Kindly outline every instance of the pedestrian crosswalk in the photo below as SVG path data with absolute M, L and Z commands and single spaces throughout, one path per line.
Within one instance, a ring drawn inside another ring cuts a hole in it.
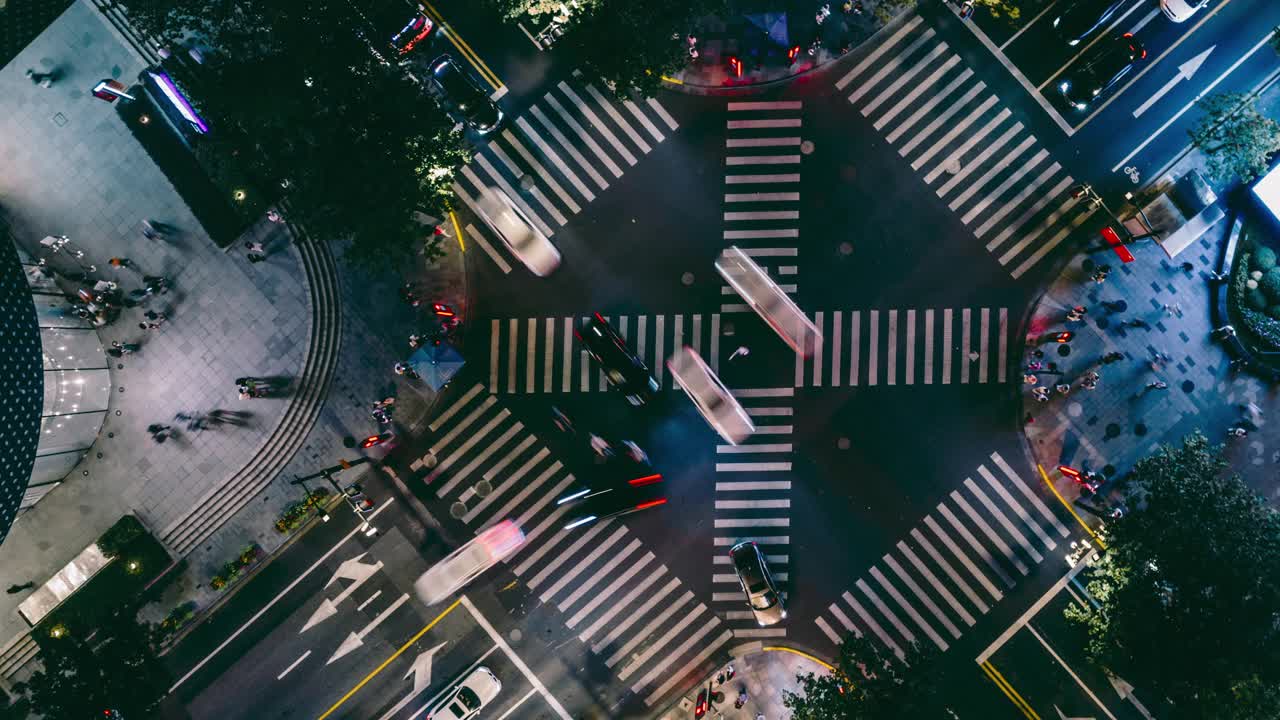
M 806 359 L 796 354 L 793 387 L 868 387 L 875 386 L 977 384 L 1006 381 L 1010 335 L 1008 309 L 980 307 L 817 311 L 811 316 L 825 339 L 817 353 Z M 606 391 L 609 387 L 603 374 L 573 335 L 574 327 L 587 319 L 583 316 L 490 319 L 489 332 L 489 390 L 493 393 L 557 393 Z M 662 388 L 676 388 L 663 362 L 681 344 L 691 345 L 717 373 L 721 362 L 721 313 L 701 314 L 615 315 L 606 318 L 645 362 Z
M 455 193 L 476 215 L 476 197 L 483 188 L 497 188 L 504 192 L 548 238 L 597 197 L 658 144 L 680 125 L 656 99 L 618 101 L 576 72 L 571 80 L 559 82 L 524 114 L 513 119 L 460 170 L 461 177 L 451 185 Z M 466 228 L 467 237 L 476 242 L 504 274 L 511 271 L 508 252 L 487 226 L 470 224 Z
M 765 628 L 759 627 L 747 605 L 728 554 L 732 545 L 745 541 L 754 541 L 766 555 L 766 560 L 784 598 L 789 587 L 790 495 L 792 480 L 794 387 L 738 388 L 732 391 L 752 420 L 757 430 L 747 441 L 737 445 L 718 444 L 716 448 L 714 510 L 714 546 L 711 572 L 713 583 L 712 606 L 734 631 L 735 637 L 773 638 L 786 636 L 785 623 Z
M 998 453 L 990 454 L 990 464 L 984 463 L 915 527 L 816 619 L 817 628 L 835 645 L 847 634 L 869 634 L 902 658 L 904 645 L 932 643 L 943 652 L 955 641 L 1025 576 L 1071 533 L 1030 486 Z
M 885 138 L 985 246 L 1015 279 L 1020 277 L 1056 248 L 1095 211 L 1091 204 L 1078 204 L 1067 192 L 1076 181 L 1044 149 L 1029 128 L 1023 125 L 919 15 L 912 13 L 901 23 L 887 27 L 867 44 L 872 49 L 836 82 L 837 89 L 849 92 L 848 100 Z
M 799 251 L 800 191 L 802 105 L 800 101 L 745 101 L 727 103 L 724 211 L 723 215 L 725 244 L 738 246 L 773 277 L 786 293 L 795 293 Z M 726 283 L 722 288 L 722 313 L 751 311 Z
M 570 531 L 561 529 L 567 509 L 554 503 L 575 480 L 572 474 L 552 452 L 479 383 L 464 390 L 457 388 L 428 426 L 434 438 L 427 452 L 410 463 L 409 468 L 437 497 L 450 504 L 451 515 L 477 531 L 509 518 L 526 531 L 526 543 L 505 562 L 541 602 L 558 609 L 569 629 L 626 685 L 651 707 L 701 674 L 702 666 L 734 637 L 735 631 L 706 605 L 620 521 L 610 520 Z

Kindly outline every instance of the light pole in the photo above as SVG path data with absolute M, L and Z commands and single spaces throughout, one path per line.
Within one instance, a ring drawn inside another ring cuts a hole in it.
M 364 513 L 373 508 L 373 502 L 363 495 L 362 488 L 357 484 L 353 483 L 344 487 L 339 485 L 333 477 L 335 473 L 369 462 L 369 458 L 363 457 L 353 460 L 339 460 L 339 464 L 321 470 L 313 474 L 290 481 L 291 485 L 300 485 L 309 498 L 310 494 L 305 481 L 321 478 L 327 481 L 343 498 L 361 520 L 361 528 L 366 536 L 373 537 L 378 533 L 377 528 L 364 519 Z M 324 522 L 329 521 L 329 516 L 322 506 L 317 505 L 318 513 Z

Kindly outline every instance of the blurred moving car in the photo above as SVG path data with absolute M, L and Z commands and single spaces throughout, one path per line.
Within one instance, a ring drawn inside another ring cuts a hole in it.
M 667 366 L 673 377 L 682 387 L 708 423 L 728 442 L 737 445 L 756 431 L 754 425 L 743 408 L 703 360 L 698 353 L 688 346 L 683 346 L 667 360 Z
M 611 385 L 621 391 L 631 405 L 640 406 L 651 400 L 659 387 L 642 360 L 631 351 L 624 340 L 598 312 L 573 333 L 585 346 L 589 355 L 600 365 Z
M 729 556 L 757 623 L 762 626 L 775 624 L 785 618 L 787 614 L 763 554 L 755 543 L 750 541 L 738 543 L 730 549 Z
M 477 205 L 483 221 L 495 232 L 512 253 L 536 275 L 544 278 L 558 267 L 561 256 L 552 243 L 536 228 L 532 222 L 506 194 L 496 189 L 489 188 L 482 191 L 477 199 Z
M 482 135 L 490 133 L 498 128 L 503 118 L 501 110 L 468 73 L 461 69 L 447 53 L 435 59 L 430 66 L 430 75 L 446 109 L 455 120 L 472 128 Z
M 648 472 L 628 478 L 607 475 L 586 485 L 572 488 L 556 502 L 557 506 L 568 506 L 572 509 L 567 515 L 564 526 L 566 530 L 664 505 L 668 502 L 662 483 L 663 477 L 657 473 Z
M 1052 26 L 1058 35 L 1070 46 L 1077 46 L 1095 32 L 1104 26 L 1129 0 L 1075 0 L 1066 4 L 1052 21 Z
M 391 37 L 390 44 L 397 54 L 402 56 L 412 52 L 419 43 L 429 37 L 435 27 L 434 22 L 419 9 L 408 21 L 401 30 Z
M 414 590 L 421 601 L 428 605 L 438 603 L 469 583 L 492 566 L 513 554 L 524 542 L 525 534 L 512 520 L 505 520 L 485 530 L 453 552 L 428 570 L 415 581 Z
M 445 695 L 425 716 L 425 720 L 468 720 L 474 717 L 497 696 L 502 686 L 494 673 L 483 665 L 474 669 L 456 686 Z
M 1165 15 L 1173 22 L 1178 23 L 1186 21 L 1200 9 L 1206 6 L 1211 0 L 1160 0 L 1160 6 Z
M 779 335 L 793 350 L 805 357 L 811 356 L 821 344 L 821 333 L 785 292 L 771 279 L 767 273 L 744 252 L 735 245 L 723 250 L 721 255 L 715 262 L 715 267 L 725 280 Z
M 1139 40 L 1129 33 L 1102 41 L 1094 46 L 1082 56 L 1076 66 L 1067 72 L 1058 83 L 1058 89 L 1067 103 L 1076 110 L 1085 110 L 1096 100 L 1130 73 L 1137 62 L 1146 57 L 1146 52 Z

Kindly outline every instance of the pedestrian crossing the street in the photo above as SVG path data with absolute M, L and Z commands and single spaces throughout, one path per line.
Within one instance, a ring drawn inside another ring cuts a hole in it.
M 990 454 L 990 463 L 983 464 L 914 528 L 834 602 L 815 621 L 822 633 L 835 645 L 847 634 L 868 634 L 900 657 L 909 643 L 933 644 L 943 652 L 983 615 L 1066 538 L 1071 533 L 1032 488 L 998 453 Z
M 835 83 L 838 90 L 849 92 L 848 101 L 873 125 L 972 232 L 1016 279 L 1040 262 L 1093 214 L 1094 206 L 1078 204 L 1067 192 L 1076 181 L 1053 159 L 1036 138 L 940 37 L 914 11 L 898 24 L 889 26 L 866 44 L 872 49 Z
M 1007 379 L 1010 331 L 1007 308 L 944 308 L 818 311 L 811 316 L 825 339 L 817 353 L 806 359 L 796 354 L 794 387 L 853 387 L 1003 383 Z M 490 319 L 488 390 L 492 393 L 568 393 L 606 391 L 609 386 L 600 368 L 591 359 L 572 333 L 587 317 L 564 316 Z M 606 318 L 647 365 L 662 388 L 676 388 L 665 368 L 664 360 L 682 344 L 688 344 L 704 357 L 715 373 L 720 369 L 722 315 L 696 314 L 611 316 Z
M 427 453 L 409 463 L 415 482 L 422 482 L 450 507 L 451 515 L 476 531 L 510 518 L 527 534 L 525 544 L 505 563 L 541 602 L 557 608 L 569 629 L 632 691 L 652 707 L 709 669 L 702 667 L 733 638 L 736 632 L 704 603 L 620 521 L 608 520 L 567 531 L 562 528 L 568 508 L 554 503 L 575 481 L 574 476 L 533 433 L 480 384 L 455 389 L 428 426 L 434 439 Z
M 724 212 L 723 216 L 725 245 L 737 245 L 777 281 L 785 292 L 796 293 L 800 209 L 800 172 L 802 152 L 802 103 L 798 101 L 755 102 L 727 102 Z M 722 288 L 722 313 L 751 311 L 726 283 Z
M 560 82 L 521 116 L 510 120 L 460 171 L 460 176 L 451 188 L 478 218 L 476 199 L 482 188 L 496 188 L 505 193 L 547 238 L 615 182 L 680 126 L 656 98 L 619 101 L 575 71 L 573 79 Z M 488 226 L 467 224 L 466 237 L 476 242 L 504 274 L 511 271 L 510 253 Z

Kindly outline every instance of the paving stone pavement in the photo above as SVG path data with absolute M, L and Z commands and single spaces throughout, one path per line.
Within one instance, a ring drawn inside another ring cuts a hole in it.
M 660 716 L 662 720 L 674 720 L 691 717 L 699 693 L 710 684 L 713 690 L 724 693 L 724 702 L 710 709 L 705 717 L 715 720 L 780 720 L 791 716 L 782 703 L 784 690 L 799 693 L 800 686 L 796 679 L 797 675 L 823 675 L 830 671 L 827 667 L 803 652 L 792 652 L 784 648 L 772 647 L 765 651 L 760 642 L 753 642 L 733 649 L 733 659 L 725 666 L 717 669 L 677 701 Z M 722 683 L 715 682 L 719 675 L 726 672 L 730 665 L 734 671 L 733 678 Z M 747 701 L 739 708 L 733 707 L 742 689 L 746 691 Z
M 5 97 L 0 123 L 0 218 L 22 247 L 37 256 L 38 240 L 48 234 L 66 234 L 98 269 L 96 276 L 117 280 L 126 291 L 141 284 L 132 270 L 112 270 L 108 257 L 130 257 L 144 272 L 169 277 L 175 288 L 149 305 L 170 317 L 160 330 L 147 333 L 136 327 L 142 310 L 126 310 L 120 320 L 99 330 L 100 339 L 144 342 L 143 351 L 113 362 L 111 410 L 95 446 L 60 486 L 18 520 L 0 551 L 0 583 L 43 582 L 125 513 L 132 512 L 155 531 L 165 526 L 204 493 L 239 470 L 277 425 L 286 403 L 284 399 L 237 400 L 233 380 L 244 375 L 297 377 L 303 369 L 312 316 L 306 279 L 286 227 L 263 220 L 246 234 L 267 244 L 268 261 L 249 265 L 238 243 L 225 253 L 210 241 L 178 194 L 108 104 L 91 97 L 87 89 L 104 76 L 130 83 L 143 67 L 85 0 L 75 3 L 0 72 L 0 96 Z M 270 553 L 285 540 L 271 527 L 280 510 L 301 496 L 287 480 L 356 453 L 343 446 L 343 439 L 372 432 L 369 402 L 397 394 L 397 421 L 411 426 L 426 414 L 433 393 L 422 387 L 410 389 L 390 371 L 394 362 L 404 357 L 416 312 L 398 299 L 398 285 L 407 278 L 464 310 L 463 261 L 453 243 L 448 256 L 429 269 L 420 260 L 398 273 L 369 274 L 338 261 L 343 310 L 341 351 L 328 402 L 299 452 L 263 493 L 188 556 L 189 567 L 151 614 L 157 619 L 173 604 L 193 598 L 202 608 L 218 597 L 207 585 L 208 578 L 247 543 L 256 542 Z M 246 409 L 255 413 L 251 427 L 205 430 L 156 447 L 144 428 L 152 422 L 170 422 L 177 411 L 207 411 L 215 408 Z M 27 628 L 14 610 L 23 595 L 0 596 L 0 644 Z M 148 217 L 181 229 L 171 242 L 157 243 L 141 236 L 140 221 Z M 23 74 L 27 67 L 58 67 L 64 74 L 52 88 L 35 87 Z

